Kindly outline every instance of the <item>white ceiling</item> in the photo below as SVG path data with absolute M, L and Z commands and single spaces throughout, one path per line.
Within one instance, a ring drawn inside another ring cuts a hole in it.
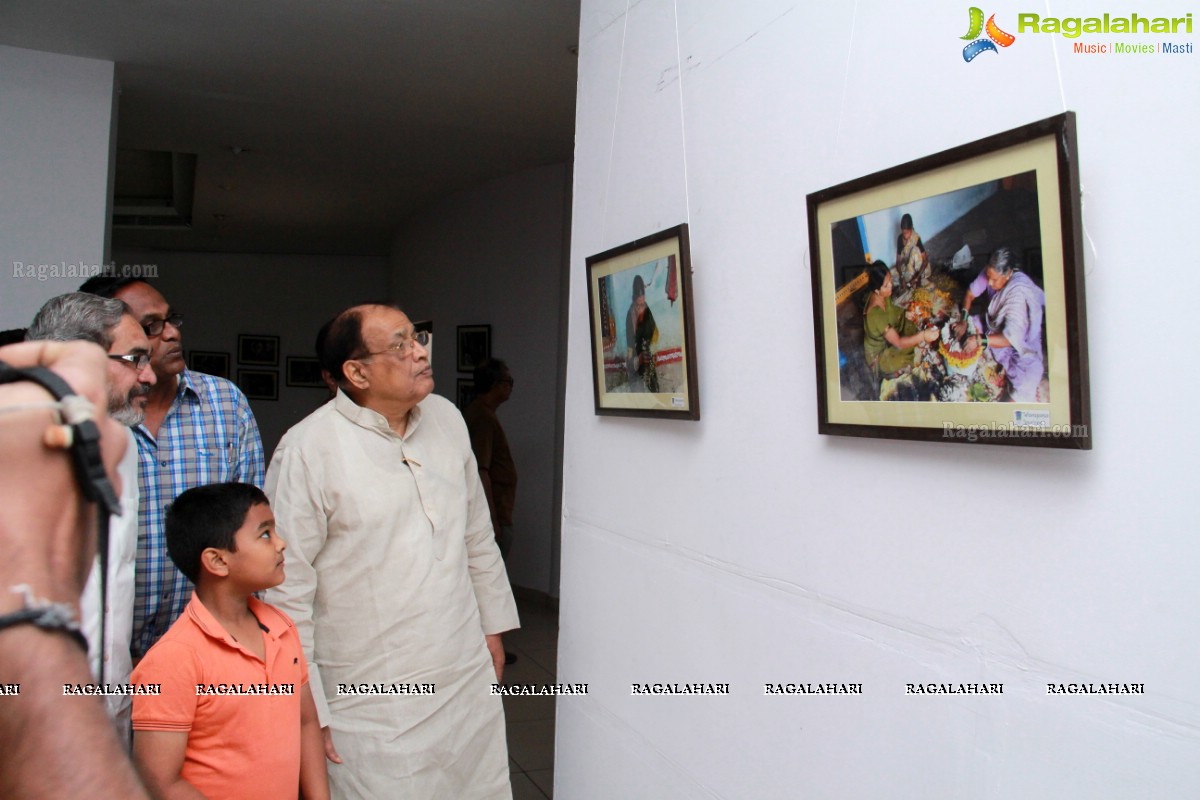
M 192 231 L 114 232 L 114 245 L 240 252 L 387 254 L 393 232 L 407 215 L 456 190 L 495 177 L 572 158 L 579 6 L 572 0 L 80 0 L 3 0 L 0 4 L 0 44 L 115 61 L 121 89 L 117 147 L 198 154 Z

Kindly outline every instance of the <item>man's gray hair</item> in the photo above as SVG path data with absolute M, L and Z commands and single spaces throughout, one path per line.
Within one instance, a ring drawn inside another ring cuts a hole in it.
M 75 291 L 52 298 L 37 313 L 26 334 L 26 340 L 78 341 L 83 340 L 96 343 L 107 351 L 113 343 L 113 330 L 129 310 L 123 301 Z

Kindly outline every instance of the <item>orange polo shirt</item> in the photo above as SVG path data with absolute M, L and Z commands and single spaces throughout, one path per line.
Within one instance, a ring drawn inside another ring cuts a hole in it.
M 295 800 L 299 791 L 300 753 L 300 690 L 308 682 L 308 670 L 296 628 L 285 613 L 250 596 L 249 607 L 263 628 L 265 663 L 231 637 L 194 594 L 184 612 L 135 669 L 131 681 L 136 684 L 161 684 L 160 696 L 135 696 L 132 717 L 134 731 L 188 731 L 188 742 L 181 776 L 206 796 L 226 800 Z

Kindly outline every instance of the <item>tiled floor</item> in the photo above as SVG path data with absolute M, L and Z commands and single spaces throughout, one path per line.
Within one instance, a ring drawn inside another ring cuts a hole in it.
M 553 797 L 555 698 L 536 696 L 504 697 L 512 787 L 514 800 L 542 800 Z M 518 661 L 504 669 L 505 684 L 533 685 L 555 683 L 558 628 L 558 614 L 539 601 L 518 598 L 518 606 L 523 628 L 504 636 L 506 650 L 518 654 Z

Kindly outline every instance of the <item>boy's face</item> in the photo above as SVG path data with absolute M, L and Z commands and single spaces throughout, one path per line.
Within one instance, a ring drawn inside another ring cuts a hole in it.
M 235 551 L 222 551 L 230 572 L 227 576 L 242 585 L 250 592 L 278 586 L 284 579 L 284 551 L 287 545 L 275 529 L 275 519 L 269 505 L 252 505 L 242 525 L 235 534 Z

